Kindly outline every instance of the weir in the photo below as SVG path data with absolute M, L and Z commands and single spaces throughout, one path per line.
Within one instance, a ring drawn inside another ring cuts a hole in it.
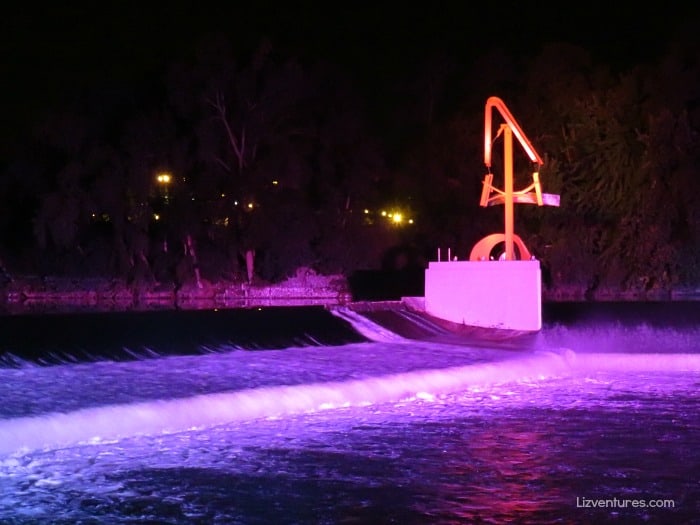
M 552 347 L 546 339 L 537 341 L 507 338 L 504 345 L 474 333 L 459 346 L 401 336 L 363 314 L 347 309 L 336 309 L 331 313 L 350 324 L 368 342 L 336 347 L 314 347 L 261 352 L 242 351 L 187 357 L 148 359 L 141 362 L 71 365 L 56 373 L 66 383 L 38 393 L 48 398 L 39 402 L 56 407 L 22 416 L 0 418 L 0 454 L 24 454 L 32 450 L 103 443 L 137 436 L 166 434 L 205 429 L 236 421 L 243 421 L 415 400 L 433 400 L 440 396 L 475 388 L 487 389 L 494 385 L 524 382 L 537 382 L 553 378 L 572 378 L 605 372 L 651 372 L 700 373 L 700 354 L 693 352 L 694 346 L 688 346 L 688 352 L 630 353 L 619 347 L 618 352 L 599 353 L 583 347 Z M 107 391 L 87 406 L 88 396 L 78 395 L 72 403 L 66 397 L 76 383 L 82 383 L 89 389 L 89 381 L 79 367 L 96 366 L 89 374 L 107 374 L 118 385 L 121 372 L 131 377 L 129 391 L 121 395 Z M 0 369 L 7 392 L 3 394 L 11 402 L 12 393 L 34 376 L 50 378 L 56 366 L 24 370 Z M 405 320 L 436 336 L 446 336 L 428 318 L 409 314 Z M 221 384 L 205 394 L 195 394 L 204 387 L 202 380 L 213 373 L 222 375 Z M 572 331 L 567 339 L 573 343 L 584 338 L 585 332 Z M 143 397 L 146 392 L 157 397 L 136 402 L 126 401 L 136 396 Z M 199 359 L 200 375 L 194 374 L 192 359 Z M 160 363 L 157 368 L 149 365 L 155 361 Z M 155 392 L 151 384 L 160 385 Z
M 166 434 L 209 428 L 236 421 L 246 421 L 289 415 L 420 399 L 433 399 L 439 396 L 472 388 L 486 388 L 495 384 L 535 381 L 608 371 L 653 372 L 700 372 L 700 354 L 627 354 L 576 353 L 570 350 L 556 351 L 540 351 L 513 358 L 442 369 L 422 369 L 403 373 L 382 375 L 363 379 L 254 388 L 230 392 L 116 405 L 108 405 L 71 411 L 0 420 L 0 455 L 23 454 L 38 449 L 95 444 L 139 436 Z
M 604 310 L 576 309 L 572 306 L 533 335 L 495 339 L 502 332 L 466 326 L 461 334 L 417 308 L 370 304 L 313 313 L 314 323 L 304 326 L 299 316 L 285 347 L 244 350 L 223 344 L 211 352 L 169 356 L 167 340 L 158 355 L 130 361 L 107 361 L 38 366 L 28 362 L 0 369 L 0 521 L 11 523 L 143 522 L 185 524 L 196 522 L 280 522 L 281 515 L 296 523 L 358 521 L 433 522 L 436 514 L 451 522 L 610 522 L 610 508 L 591 514 L 575 506 L 576 500 L 606 494 L 671 501 L 673 509 L 613 509 L 638 523 L 659 516 L 678 523 L 690 523 L 698 511 L 694 488 L 699 404 L 694 392 L 700 372 L 697 308 L 660 306 L 677 324 L 648 323 L 649 316 L 659 322 L 658 309 Z M 356 343 L 295 346 L 296 335 L 320 321 L 322 325 L 354 332 Z M 209 317 L 191 313 L 177 320 L 201 324 L 198 336 L 206 338 Z M 283 320 L 262 316 L 263 325 L 272 333 Z M 231 334 L 246 324 L 226 322 Z M 34 331 L 46 331 L 47 325 L 37 318 Z M 46 351 L 56 350 L 48 336 Z
M 444 369 L 430 369 L 354 380 L 249 389 L 224 393 L 113 406 L 104 406 L 74 411 L 0 421 L 0 454 L 81 443 L 100 442 L 142 435 L 180 432 L 195 428 L 206 428 L 234 421 L 249 420 L 337 408 L 400 401 L 449 393 L 472 386 L 485 386 L 496 383 L 540 378 L 569 373 L 568 354 L 544 353 L 501 362 L 484 363 Z

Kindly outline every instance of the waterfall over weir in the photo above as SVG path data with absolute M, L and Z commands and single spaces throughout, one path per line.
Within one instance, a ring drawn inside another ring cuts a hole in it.
M 498 362 L 440 369 L 428 369 L 354 380 L 254 388 L 231 392 L 127 404 L 102 406 L 77 410 L 67 413 L 54 413 L 0 421 L 0 454 L 49 446 L 60 446 L 97 440 L 110 440 L 144 434 L 181 431 L 218 425 L 232 421 L 253 419 L 337 408 L 399 401 L 419 397 L 432 397 L 475 386 L 485 386 L 490 384 L 548 377 L 570 373 L 569 354 L 540 353 L 535 355 Z
M 9 412 L 0 423 L 0 454 L 81 443 L 107 441 L 141 435 L 179 432 L 210 427 L 233 421 L 249 420 L 354 406 L 362 406 L 420 398 L 430 398 L 476 387 L 612 370 L 700 372 L 700 353 L 610 353 L 576 352 L 570 348 L 528 344 L 521 347 L 511 344 L 506 349 L 483 348 L 490 343 L 473 339 L 458 347 L 404 338 L 351 309 L 335 309 L 334 315 L 348 322 L 357 333 L 371 342 L 327 347 L 300 347 L 264 352 L 247 352 L 224 346 L 214 355 L 197 357 L 201 370 L 188 378 L 188 368 L 178 372 L 178 357 L 162 358 L 157 370 L 152 367 L 152 359 L 136 360 L 132 364 L 100 363 L 90 368 L 88 364 L 59 367 L 55 373 L 25 367 L 13 377 L 12 371 L 5 370 L 4 396 L 11 400 L 33 374 L 56 382 L 34 406 L 47 405 L 30 413 Z M 128 375 L 128 384 L 109 388 L 102 398 L 82 392 L 77 396 L 69 394 L 75 384 L 108 381 L 122 374 Z M 148 376 L 158 387 L 135 384 L 130 374 Z M 426 328 L 424 320 L 408 317 L 410 321 L 435 334 L 440 328 Z M 403 359 L 392 363 L 392 356 L 404 355 Z
M 660 322 L 662 315 L 619 314 L 617 307 L 570 309 L 550 318 L 537 334 L 499 334 L 447 328 L 418 313 L 390 305 L 386 310 L 368 312 L 355 309 L 189 313 L 107 317 L 75 316 L 2 319 L 0 350 L 0 522 L 15 524 L 131 523 L 142 522 L 187 525 L 194 523 L 404 523 L 408 525 L 470 523 L 696 523 L 700 510 L 696 467 L 700 462 L 700 324 L 692 307 L 686 317 L 672 304 L 660 309 L 675 322 Z M 61 327 L 86 330 L 63 338 Z

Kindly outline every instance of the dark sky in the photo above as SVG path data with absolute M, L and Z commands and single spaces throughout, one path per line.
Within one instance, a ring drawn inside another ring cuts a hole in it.
M 192 52 L 204 35 L 221 30 L 241 49 L 249 49 L 265 34 L 278 46 L 307 56 L 329 59 L 366 77 L 410 65 L 421 54 L 445 48 L 464 60 L 498 44 L 517 53 L 534 49 L 543 41 L 564 40 L 589 47 L 594 54 L 611 56 L 618 62 L 652 56 L 672 37 L 677 26 L 691 17 L 687 7 L 672 8 L 672 3 L 629 3 L 633 9 L 616 2 L 554 3 L 504 1 L 484 3 L 467 1 L 447 2 L 436 1 L 415 3 L 370 2 L 189 2 L 55 2 L 39 6 L 24 1 L 4 8 L 0 21 L 1 48 L 0 71 L 3 81 L 3 136 L 11 137 L 16 129 L 24 129 L 65 91 L 95 79 L 132 82 Z

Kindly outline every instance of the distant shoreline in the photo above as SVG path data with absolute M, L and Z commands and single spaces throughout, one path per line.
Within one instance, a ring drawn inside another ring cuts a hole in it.
M 242 308 L 266 306 L 309 306 L 316 305 L 329 306 L 349 304 L 355 300 L 345 278 L 338 276 L 322 276 L 312 274 L 293 277 L 284 282 L 276 284 L 256 284 L 225 282 L 215 283 L 203 282 L 200 288 L 193 283 L 178 288 L 173 285 L 129 285 L 117 279 L 42 278 L 34 277 L 16 278 L 0 288 L 0 312 L 15 313 L 67 310 L 106 311 L 117 310 L 134 311 L 158 309 L 184 309 Z M 700 301 L 700 289 L 692 289 L 665 291 L 625 291 L 601 289 L 591 292 L 575 287 L 563 287 L 555 289 L 543 289 L 542 302 L 643 302 Z
M 282 283 L 272 285 L 225 282 L 217 283 L 202 282 L 200 287 L 193 283 L 178 287 L 171 284 L 163 285 L 131 285 L 116 279 L 26 278 L 15 279 L 0 289 L 0 310 L 10 313 L 35 312 L 63 310 L 93 310 L 97 311 L 126 310 L 236 308 L 280 305 L 287 306 L 344 304 L 352 300 L 345 281 L 334 276 L 328 277 L 307 275 L 289 279 Z

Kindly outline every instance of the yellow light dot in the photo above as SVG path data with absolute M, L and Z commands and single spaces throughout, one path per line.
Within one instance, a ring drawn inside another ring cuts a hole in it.
M 402 222 L 403 218 L 401 214 L 400 213 L 396 213 L 391 217 L 393 221 L 393 222 L 398 223 Z
M 364 213 L 367 214 L 369 214 L 369 210 L 368 209 L 364 209 Z
M 381 214 L 383 216 L 387 216 L 387 212 L 386 211 L 382 211 Z
M 156 221 L 160 220 L 160 218 L 159 214 L 154 214 L 154 218 Z
M 254 206 L 254 204 L 252 203 L 248 203 L 247 207 L 250 209 L 252 209 Z
M 274 185 L 278 185 L 278 181 L 277 180 L 273 180 L 272 183 Z

